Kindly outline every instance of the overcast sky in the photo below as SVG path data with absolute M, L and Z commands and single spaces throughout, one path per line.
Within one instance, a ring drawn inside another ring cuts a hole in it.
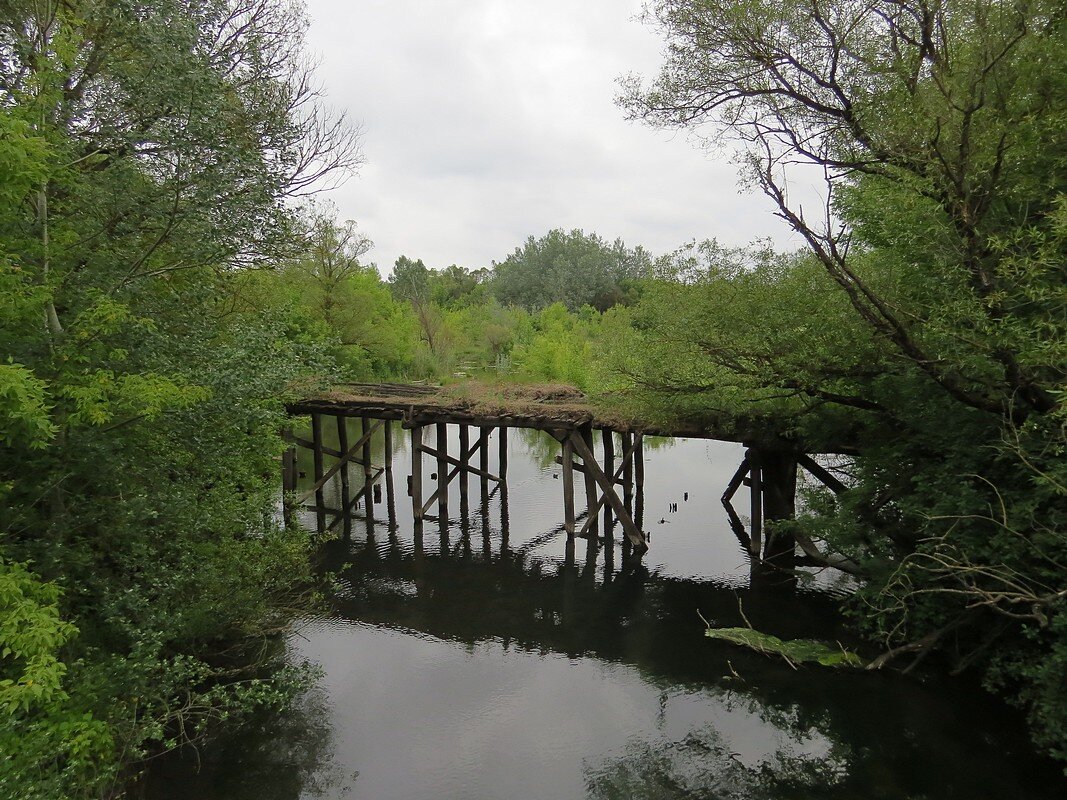
M 759 194 L 739 193 L 736 170 L 728 155 L 707 156 L 682 134 L 657 131 L 626 119 L 614 102 L 617 76 L 631 71 L 650 76 L 656 72 L 662 44 L 653 30 L 634 20 L 641 0 L 305 0 L 311 21 L 308 45 L 321 62 L 317 73 L 329 104 L 345 111 L 363 127 L 365 165 L 358 176 L 328 194 L 343 219 L 354 219 L 376 244 L 370 256 L 386 274 L 401 253 L 438 268 L 454 263 L 474 269 L 505 258 L 530 235 L 539 236 L 554 228 L 578 228 L 664 254 L 691 239 L 716 238 L 726 244 L 740 244 L 768 235 L 780 246 L 796 246 L 781 222 L 771 216 L 769 202 Z

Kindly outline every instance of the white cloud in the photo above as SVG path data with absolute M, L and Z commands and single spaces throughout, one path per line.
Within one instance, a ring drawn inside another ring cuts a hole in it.
M 318 75 L 329 103 L 363 124 L 366 165 L 360 175 L 330 194 L 344 218 L 354 218 L 377 243 L 371 255 L 386 272 L 400 254 L 424 259 L 428 265 L 478 267 L 503 258 L 529 235 L 539 236 L 554 227 L 578 228 L 662 253 L 690 239 L 714 237 L 732 245 L 770 234 L 783 246 L 791 239 L 762 196 L 738 193 L 736 171 L 726 158 L 712 159 L 681 137 L 627 122 L 614 101 L 617 76 L 632 71 L 651 76 L 657 69 L 661 44 L 654 32 L 634 20 L 640 0 L 421 0 L 306 0 L 311 21 L 308 44 L 322 59 Z

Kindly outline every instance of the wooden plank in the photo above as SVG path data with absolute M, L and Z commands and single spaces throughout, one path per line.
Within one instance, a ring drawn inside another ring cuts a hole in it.
M 647 544 L 643 532 L 636 526 L 616 492 L 612 483 L 607 478 L 596 462 L 592 452 L 584 438 L 576 433 L 572 433 L 570 439 L 578 453 L 589 467 L 593 477 L 600 486 L 623 528 L 624 532 L 635 548 L 647 549 Z

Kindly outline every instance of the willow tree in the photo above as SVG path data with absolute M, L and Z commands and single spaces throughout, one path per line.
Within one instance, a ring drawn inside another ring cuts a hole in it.
M 668 44 L 662 73 L 650 83 L 627 77 L 621 101 L 634 118 L 738 145 L 747 178 L 773 200 L 777 213 L 806 243 L 809 251 L 882 352 L 884 372 L 851 382 L 852 395 L 887 411 L 870 427 L 858 485 L 842 501 L 837 520 L 819 523 L 830 543 L 867 565 L 869 584 L 860 613 L 884 639 L 888 659 L 948 645 L 959 668 L 984 663 L 989 682 L 1015 688 L 1034 718 L 1038 738 L 1053 752 L 1067 757 L 1067 705 L 1061 681 L 1067 662 L 1064 567 L 1067 563 L 1064 382 L 1067 377 L 1067 332 L 1064 255 L 1067 220 L 1063 167 L 1067 50 L 1062 3 L 989 0 L 657 0 L 646 18 L 661 30 Z M 803 208 L 788 189 L 791 178 L 822 184 L 822 206 Z M 786 354 L 757 389 L 791 391 Z M 850 345 L 838 340 L 808 354 L 832 365 Z

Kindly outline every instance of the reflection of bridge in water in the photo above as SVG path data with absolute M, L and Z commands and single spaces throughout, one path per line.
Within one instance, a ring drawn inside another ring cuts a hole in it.
M 411 464 L 406 486 L 415 522 L 448 518 L 449 485 L 457 480 L 461 504 L 469 504 L 469 478 L 477 478 L 483 503 L 494 492 L 506 490 L 509 427 L 547 431 L 560 445 L 563 522 L 560 527 L 572 542 L 576 537 L 609 544 L 614 523 L 622 529 L 622 558 L 646 551 L 648 539 L 643 526 L 644 436 L 649 433 L 744 442 L 747 453 L 722 497 L 735 534 L 755 560 L 787 569 L 795 567 L 798 542 L 808 559 L 823 560 L 813 543 L 772 528 L 764 535 L 764 521 L 790 520 L 795 515 L 797 474 L 800 467 L 837 493 L 845 486 L 807 454 L 788 443 L 759 431 L 733 428 L 660 429 L 634 422 L 600 418 L 593 409 L 570 398 L 534 397 L 492 408 L 430 387 L 395 385 L 349 385 L 347 390 L 289 405 L 292 417 L 310 416 L 311 440 L 287 434 L 292 447 L 283 455 L 282 474 L 287 520 L 297 506 L 314 510 L 318 529 L 327 531 L 345 523 L 350 511 L 362 502 L 367 517 L 373 519 L 375 503 L 382 503 L 381 481 L 384 475 L 386 514 L 395 523 L 396 499 L 392 465 L 394 421 L 411 434 Z M 310 449 L 313 459 L 313 485 L 297 496 L 297 446 Z M 730 502 L 743 485 L 749 488 L 752 513 L 746 528 Z M 337 476 L 341 486 L 340 508 L 329 508 L 325 501 L 325 486 Z M 381 429 L 385 440 L 383 465 L 371 463 L 371 439 Z M 583 476 L 585 511 L 575 511 L 575 472 Z M 329 419 L 337 432 L 337 448 L 325 444 L 323 427 Z M 353 465 L 361 467 L 363 485 L 353 493 L 350 472 Z M 348 419 L 360 419 L 359 438 L 350 446 Z M 449 426 L 458 427 L 458 450 L 449 453 Z M 436 488 L 425 498 L 427 459 Z M 490 442 L 496 436 L 496 473 L 490 471 Z M 428 429 L 433 429 L 433 446 L 429 442 Z

